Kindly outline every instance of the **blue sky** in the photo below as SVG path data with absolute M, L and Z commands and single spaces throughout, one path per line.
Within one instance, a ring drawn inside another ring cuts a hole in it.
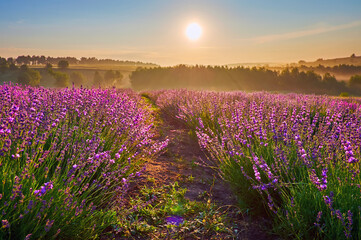
M 57 0 L 9 1 L 1 0 L 0 5 L 0 56 L 6 57 L 27 54 L 33 55 L 91 57 L 137 60 L 167 65 L 183 63 L 220 64 L 243 62 L 292 62 L 300 60 L 314 60 L 318 58 L 329 58 L 347 56 L 352 54 L 361 55 L 361 1 L 313 1 L 255 0 L 251 1 L 221 0 L 194 1 L 160 0 L 134 1 L 128 0 L 106 1 L 85 0 L 79 1 Z M 193 21 L 199 23 L 204 32 L 198 41 L 192 42 L 184 35 L 186 26 Z

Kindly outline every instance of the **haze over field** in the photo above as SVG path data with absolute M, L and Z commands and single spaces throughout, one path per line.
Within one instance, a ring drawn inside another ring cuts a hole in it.
M 99 239 L 103 240 L 118 239 L 329 239 L 342 240 L 361 239 L 361 0 L 306 0 L 302 1 L 284 0 L 71 0 L 0 0 L 0 239 Z
M 148 62 L 164 65 L 187 64 L 228 64 L 245 62 L 289 63 L 301 60 L 314 61 L 319 58 L 334 58 L 361 54 L 361 2 L 357 0 L 345 1 L 271 1 L 235 1 L 230 0 L 168 1 L 159 0 L 149 1 L 98 1 L 92 0 L 68 1 L 32 1 L 0 1 L 0 57 L 12 57 L 23 55 L 69 56 L 107 58 Z M 193 35 L 189 35 L 186 30 L 193 22 L 201 29 L 193 29 Z

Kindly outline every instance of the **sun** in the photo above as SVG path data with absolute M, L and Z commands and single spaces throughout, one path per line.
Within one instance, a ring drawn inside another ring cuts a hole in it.
M 201 36 L 202 34 L 202 30 L 201 26 L 197 23 L 192 23 L 187 26 L 186 31 L 185 33 L 189 40 L 194 41 L 198 40 Z

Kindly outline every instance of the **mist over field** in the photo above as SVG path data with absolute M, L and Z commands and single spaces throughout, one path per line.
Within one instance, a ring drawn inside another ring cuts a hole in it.
M 194 0 L 171 1 L 157 0 L 126 1 L 122 0 L 30 1 L 0 1 L 0 239 L 98 239 L 102 240 L 115 239 L 325 239 L 361 239 L 361 2 L 357 0 L 342 1 Z
M 191 65 L 178 65 L 170 67 L 161 67 L 155 64 L 129 61 L 119 61 L 108 59 L 104 60 L 93 58 L 85 58 L 77 59 L 73 57 L 62 58 L 60 57 L 54 58 L 42 56 L 19 56 L 15 58 L 1 58 L 0 81 L 43 86 L 48 87 L 81 87 L 89 88 L 96 87 L 109 88 L 113 87 L 120 88 L 131 88 L 138 91 L 147 90 L 174 89 L 185 89 L 223 91 L 267 91 L 287 93 L 288 92 L 314 94 L 324 94 L 336 96 L 341 94 L 357 96 L 361 95 L 361 65 L 349 65 L 344 63 L 352 62 L 357 64 L 360 57 L 353 55 L 348 58 L 343 58 L 342 64 L 323 66 L 322 62 L 333 62 L 329 60 L 317 60 L 318 65 L 301 61 L 297 64 L 290 64 L 279 66 L 260 65 L 256 66 L 230 65 L 215 66 Z

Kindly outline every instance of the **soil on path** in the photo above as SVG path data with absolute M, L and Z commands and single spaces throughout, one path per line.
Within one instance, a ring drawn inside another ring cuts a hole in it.
M 169 139 L 169 143 L 166 151 L 156 159 L 148 162 L 144 175 L 144 179 L 153 179 L 153 184 L 157 186 L 170 184 L 178 181 L 182 187 L 187 189 L 186 197 L 191 200 L 202 201 L 206 201 L 210 199 L 219 206 L 228 207 L 230 215 L 237 229 L 235 233 L 236 239 L 275 239 L 266 232 L 267 221 L 263 219 L 254 219 L 240 214 L 236 207 L 237 203 L 228 185 L 217 176 L 214 170 L 201 164 L 208 160 L 198 145 L 197 140 L 191 137 L 189 133 L 189 129 L 178 120 L 168 114 L 163 112 L 161 114 L 162 122 L 158 127 L 161 134 L 160 140 Z

